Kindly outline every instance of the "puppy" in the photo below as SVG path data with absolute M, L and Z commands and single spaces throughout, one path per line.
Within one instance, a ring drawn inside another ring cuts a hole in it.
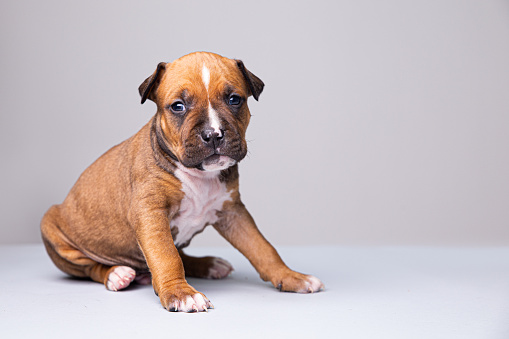
M 213 257 L 198 258 L 185 255 L 182 251 L 196 234 L 202 232 L 207 225 L 211 225 L 249 260 L 264 281 L 269 281 L 281 291 L 308 293 L 322 291 L 323 285 L 319 279 L 293 271 L 286 266 L 274 248 L 262 235 L 240 198 L 238 164 L 247 154 L 245 135 L 250 118 L 247 100 L 250 95 L 258 100 L 265 84 L 246 68 L 242 62 L 210 53 L 199 52 L 187 55 L 171 63 L 159 63 L 155 72 L 139 86 L 142 104 L 148 99 L 156 103 L 157 111 L 154 117 L 134 136 L 109 150 L 84 171 L 62 204 L 52 206 L 43 217 L 41 224 L 42 237 L 47 251 L 56 266 L 64 272 L 77 277 L 87 277 L 104 284 L 108 290 L 121 290 L 134 281 L 152 285 L 162 304 L 167 310 L 190 312 L 205 311 L 213 307 L 208 298 L 187 283 L 185 276 L 216 279 L 226 277 L 233 269 L 226 260 Z

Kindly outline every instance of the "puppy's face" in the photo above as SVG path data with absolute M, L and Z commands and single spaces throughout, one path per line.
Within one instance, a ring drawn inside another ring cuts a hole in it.
M 184 166 L 209 171 L 221 170 L 233 165 L 243 159 L 247 153 L 245 134 L 250 118 L 250 114 L 247 104 L 248 96 L 253 95 L 256 100 L 263 89 L 263 82 L 246 69 L 241 61 L 229 59 L 210 53 L 193 53 L 168 64 L 160 63 L 156 71 L 139 87 L 143 102 L 147 98 L 156 102 L 160 119 L 160 130 L 170 151 Z

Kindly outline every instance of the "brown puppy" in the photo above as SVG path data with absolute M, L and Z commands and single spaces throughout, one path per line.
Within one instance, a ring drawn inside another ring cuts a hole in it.
M 58 268 L 73 276 L 90 278 L 105 285 L 108 290 L 118 290 L 126 287 L 134 280 L 143 283 L 151 283 L 163 306 L 170 311 L 205 311 L 213 306 L 207 298 L 187 283 L 184 275 L 205 278 L 223 278 L 231 272 L 232 266 L 224 260 L 212 257 L 196 258 L 185 255 L 182 251 L 194 236 L 210 224 L 249 260 L 264 280 L 269 281 L 280 290 L 304 293 L 320 291 L 324 286 L 317 278 L 292 271 L 285 265 L 276 251 L 261 234 L 240 199 L 238 165 L 247 153 L 245 134 L 250 118 L 246 99 L 251 95 L 257 100 L 264 87 L 263 82 L 244 67 L 242 62 L 210 53 L 193 53 L 170 63 L 160 63 L 155 72 L 139 86 L 142 103 L 148 98 L 157 104 L 157 113 L 136 135 L 109 150 L 84 171 L 62 204 L 52 206 L 41 221 L 42 237 L 48 253 Z

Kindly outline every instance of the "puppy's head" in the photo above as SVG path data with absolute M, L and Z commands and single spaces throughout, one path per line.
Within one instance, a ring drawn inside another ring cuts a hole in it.
M 250 118 L 247 100 L 251 95 L 257 100 L 264 87 L 263 82 L 244 67 L 242 61 L 229 59 L 212 53 L 199 52 L 187 55 L 170 63 L 160 63 L 155 72 L 140 85 L 139 90 L 143 104 L 147 98 L 157 104 L 158 130 L 161 134 L 158 141 L 171 157 L 187 167 L 208 171 L 222 170 L 242 160 L 247 154 L 245 135 Z

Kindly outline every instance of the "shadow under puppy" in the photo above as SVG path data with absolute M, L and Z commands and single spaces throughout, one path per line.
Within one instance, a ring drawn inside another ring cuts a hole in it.
M 270 243 L 262 236 L 240 198 L 238 164 L 247 154 L 245 134 L 250 118 L 247 99 L 251 95 L 257 100 L 265 84 L 243 66 L 242 61 L 229 59 L 212 53 L 197 52 L 187 55 L 171 63 L 160 63 L 154 73 L 139 86 L 142 104 L 147 98 L 157 103 L 157 113 L 137 134 L 109 150 L 84 171 L 62 204 L 52 206 L 41 221 L 42 238 L 49 255 L 57 267 L 70 275 L 90 278 L 105 285 L 107 289 L 116 291 L 124 288 L 134 281 L 146 284 L 151 283 L 163 306 L 170 311 L 205 311 L 213 306 L 207 298 L 187 283 L 185 276 L 208 278 L 224 278 L 233 270 L 226 260 L 212 257 L 197 258 L 185 255 L 182 251 L 194 236 L 210 224 L 249 260 L 264 281 L 269 281 L 280 290 L 304 293 L 315 292 L 323 289 L 323 284 L 315 277 L 298 273 L 288 268 Z

